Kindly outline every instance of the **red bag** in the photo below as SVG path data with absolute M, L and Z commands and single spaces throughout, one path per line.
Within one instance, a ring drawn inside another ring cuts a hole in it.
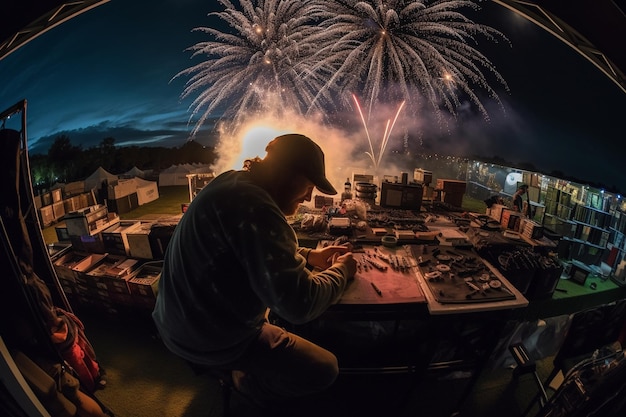
M 59 352 L 67 364 L 72 368 L 84 389 L 89 393 L 93 393 L 101 382 L 101 370 L 96 358 L 95 352 L 91 344 L 84 333 L 84 325 L 77 316 L 63 309 L 57 308 L 58 317 L 62 319 L 62 323 L 53 334 L 53 340 L 59 348 Z

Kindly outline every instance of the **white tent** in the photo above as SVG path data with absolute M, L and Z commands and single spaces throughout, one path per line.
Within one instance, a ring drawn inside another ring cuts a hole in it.
M 125 179 L 121 179 L 108 186 L 108 198 L 116 200 L 137 193 L 137 202 L 139 206 L 155 200 L 159 198 L 157 182 L 145 180 L 137 177 L 135 178 Z
M 104 180 L 105 181 L 110 182 L 117 181 L 118 177 L 110 173 L 103 168 L 99 167 L 90 176 L 85 179 L 84 183 L 84 187 L 85 191 L 88 191 L 95 188 L 100 188 Z
M 180 165 L 173 165 L 168 168 L 162 171 L 159 175 L 159 186 L 187 185 L 188 183 L 187 175 L 191 173 L 190 166 Z
M 126 178 L 133 178 L 137 177 L 145 179 L 146 175 L 146 173 L 142 170 L 135 166 L 133 166 L 133 167 L 122 175 Z

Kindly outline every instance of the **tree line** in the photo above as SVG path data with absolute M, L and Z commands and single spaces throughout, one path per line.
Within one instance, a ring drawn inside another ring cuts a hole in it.
M 163 147 L 129 146 L 119 147 L 115 146 L 115 139 L 111 137 L 104 138 L 98 145 L 85 149 L 80 145 L 72 144 L 71 139 L 65 135 L 60 135 L 54 141 L 48 150 L 47 154 L 34 154 L 29 156 L 31 174 L 34 188 L 39 189 L 47 189 L 57 182 L 66 183 L 82 180 L 91 175 L 96 168 L 101 167 L 114 174 L 124 173 L 135 166 L 142 170 L 152 170 L 157 172 L 174 164 L 192 163 L 211 164 L 216 160 L 215 148 L 207 147 L 193 140 L 185 142 L 182 146 L 173 148 Z

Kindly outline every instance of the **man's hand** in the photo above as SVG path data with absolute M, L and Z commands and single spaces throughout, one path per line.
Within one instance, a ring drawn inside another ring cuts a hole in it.
M 326 269 L 331 266 L 333 262 L 332 257 L 338 254 L 340 255 L 351 251 L 351 245 L 336 245 L 334 246 L 330 246 L 320 249 L 314 249 L 310 251 L 307 260 L 308 264 L 318 269 L 322 270 Z
M 335 253 L 332 258 L 332 263 L 339 262 L 337 263 L 342 263 L 347 267 L 348 271 L 347 279 L 352 279 L 356 273 L 357 267 L 357 262 L 354 258 L 352 252 L 348 252 L 344 254 Z

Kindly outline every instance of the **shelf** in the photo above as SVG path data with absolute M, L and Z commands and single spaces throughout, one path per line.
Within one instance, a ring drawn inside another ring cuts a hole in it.
M 606 232 L 609 232 L 609 229 L 598 226 L 595 226 L 591 224 L 577 220 L 573 219 L 568 221 L 570 222 L 586 226 L 588 226 L 595 229 Z
M 564 236 L 562 239 L 576 243 L 582 244 L 596 248 L 603 250 L 606 249 L 606 246 L 603 246 L 591 243 L 592 242 L 585 241 L 578 239 Z

